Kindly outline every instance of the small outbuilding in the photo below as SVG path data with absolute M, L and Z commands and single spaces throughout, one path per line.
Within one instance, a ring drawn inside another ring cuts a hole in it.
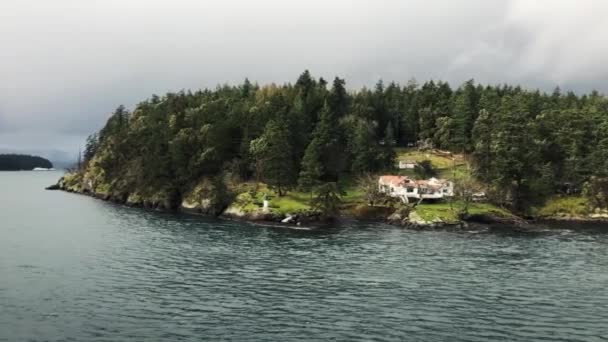
M 400 160 L 398 166 L 399 169 L 413 169 L 417 166 L 417 162 L 413 160 Z

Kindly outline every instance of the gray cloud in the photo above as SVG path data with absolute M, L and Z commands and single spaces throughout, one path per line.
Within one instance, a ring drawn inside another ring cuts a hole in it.
M 369 86 L 380 78 L 402 82 L 414 77 L 419 80 L 442 79 L 458 84 L 470 78 L 489 83 L 509 82 L 548 89 L 558 84 L 566 89 L 608 91 L 602 82 L 608 74 L 602 63 L 608 55 L 608 3 L 602 0 L 556 1 L 547 2 L 483 0 L 446 1 L 354 0 L 311 1 L 247 0 L 204 1 L 190 0 L 116 0 L 94 1 L 68 0 L 3 0 L 0 5 L 0 147 L 44 146 L 75 150 L 87 135 L 100 127 L 111 110 L 121 103 L 131 106 L 155 93 L 213 86 L 219 83 L 238 82 L 247 77 L 262 83 L 292 81 L 307 67 L 314 75 L 329 78 L 338 75 L 346 78 L 350 87 Z

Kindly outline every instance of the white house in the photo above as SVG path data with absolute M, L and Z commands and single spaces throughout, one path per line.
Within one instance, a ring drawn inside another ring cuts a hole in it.
M 392 197 L 396 197 L 402 199 L 405 203 L 409 202 L 409 199 L 439 199 L 452 197 L 454 194 L 453 183 L 447 180 L 432 178 L 428 180 L 414 180 L 404 176 L 383 175 L 379 179 L 379 187 L 380 191 Z
M 413 169 L 416 167 L 417 163 L 416 161 L 410 160 L 400 160 L 398 164 L 398 168 L 401 169 Z

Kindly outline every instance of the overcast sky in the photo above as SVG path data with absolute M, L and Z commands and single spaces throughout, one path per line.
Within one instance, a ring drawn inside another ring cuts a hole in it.
M 519 0 L 444 0 L 288 0 L 0 0 L 0 149 L 58 149 L 75 152 L 87 136 L 101 127 L 112 110 L 121 103 L 130 107 L 154 93 L 215 86 L 219 83 L 236 83 L 248 77 L 261 83 L 294 81 L 304 69 L 329 79 L 337 75 L 345 78 L 350 89 L 373 84 L 380 78 L 405 83 L 412 78 L 419 80 L 442 79 L 457 85 L 470 78 L 483 83 L 517 83 L 532 88 L 551 89 L 556 85 L 581 92 L 595 89 L 608 94 L 608 0 L 539 1 Z

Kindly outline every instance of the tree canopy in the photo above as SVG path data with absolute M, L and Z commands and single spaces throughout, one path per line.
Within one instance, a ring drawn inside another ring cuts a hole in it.
M 305 71 L 291 84 L 261 86 L 248 80 L 239 85 L 155 95 L 135 106 L 131 111 L 121 106 L 114 111 L 103 128 L 89 138 L 84 152 L 86 168 L 94 171 L 95 177 L 119 191 L 145 193 L 147 189 L 163 188 L 177 199 L 201 178 L 227 175 L 242 181 L 257 179 L 275 187 L 281 195 L 295 187 L 311 190 L 358 175 L 392 169 L 395 163 L 394 147 L 428 146 L 465 154 L 472 163 L 474 176 L 494 190 L 496 202 L 519 210 L 565 188 L 578 192 L 594 177 L 606 177 L 608 154 L 608 100 L 597 92 L 581 95 L 560 92 L 546 93 L 510 85 L 480 85 L 471 80 L 455 88 L 443 81 L 430 81 L 420 84 L 412 80 L 403 85 L 379 81 L 373 89 L 348 90 L 346 80 L 337 77 L 330 83 Z

